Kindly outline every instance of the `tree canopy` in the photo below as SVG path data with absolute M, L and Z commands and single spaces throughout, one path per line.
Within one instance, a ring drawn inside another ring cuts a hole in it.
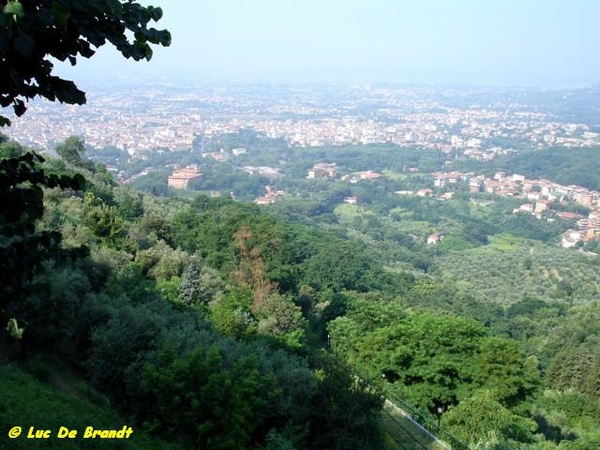
M 160 20 L 163 14 L 161 8 L 140 5 L 132 0 L 29 0 L 22 3 L 18 0 L 6 0 L 0 18 L 0 107 L 12 106 L 16 115 L 21 116 L 26 110 L 26 102 L 38 96 L 54 101 L 71 104 L 85 104 L 85 94 L 74 83 L 52 74 L 54 66 L 50 58 L 76 65 L 78 57 L 90 58 L 98 48 L 109 42 L 126 58 L 150 60 L 153 54 L 151 44 L 169 46 L 171 41 L 171 34 L 166 30 L 158 30 L 149 26 L 150 22 Z M 11 124 L 7 118 L 0 116 L 0 125 Z

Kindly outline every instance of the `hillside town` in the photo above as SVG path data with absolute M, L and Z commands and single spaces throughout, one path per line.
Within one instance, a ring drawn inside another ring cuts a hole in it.
M 600 237 L 600 192 L 576 185 L 567 186 L 544 179 L 527 180 L 523 175 L 498 172 L 491 178 L 470 173 L 452 172 L 438 172 L 433 174 L 433 183 L 435 188 L 450 188 L 461 182 L 468 183 L 470 193 L 484 192 L 504 197 L 526 200 L 527 202 L 514 209 L 512 214 L 530 214 L 540 219 L 555 220 L 555 217 L 574 222 L 575 227 L 564 233 L 561 242 L 561 246 L 568 248 L 574 247 L 581 243 Z M 554 211 L 549 215 L 553 203 L 567 205 L 571 202 L 589 209 L 588 216 L 569 211 Z M 434 190 L 419 191 L 419 195 L 434 195 Z M 451 192 L 445 192 L 439 197 L 443 199 Z

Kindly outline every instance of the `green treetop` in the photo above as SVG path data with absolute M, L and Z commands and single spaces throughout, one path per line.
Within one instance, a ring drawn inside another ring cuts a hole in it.
M 75 66 L 78 57 L 90 58 L 98 48 L 109 42 L 126 58 L 150 60 L 153 54 L 150 44 L 168 46 L 171 41 L 170 32 L 149 27 L 149 22 L 161 20 L 163 9 L 150 6 L 143 6 L 131 0 L 29 0 L 22 3 L 18 0 L 6 0 L 0 15 L 0 107 L 12 106 L 16 115 L 21 116 L 26 110 L 25 102 L 39 96 L 54 101 L 71 104 L 85 104 L 85 94 L 71 81 L 65 80 L 52 74 L 54 66 L 50 58 L 69 62 Z M 10 121 L 0 115 L 0 125 L 8 125 Z

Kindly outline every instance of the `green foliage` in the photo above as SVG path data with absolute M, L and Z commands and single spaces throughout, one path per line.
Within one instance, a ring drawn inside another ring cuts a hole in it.
M 160 292 L 161 297 L 173 303 L 179 303 L 179 296 L 178 292 L 181 281 L 179 277 L 173 277 L 168 280 L 164 280 L 157 282 L 156 287 L 157 291 Z
M 216 329 L 223 334 L 227 336 L 240 337 L 254 332 L 256 323 L 254 318 L 250 311 L 250 307 L 252 303 L 252 292 L 236 290 L 238 291 L 231 291 L 221 296 L 209 306 L 210 317 Z
M 502 228 L 513 235 L 527 239 L 533 239 L 548 242 L 556 242 L 559 236 L 570 227 L 570 223 L 563 221 L 550 222 L 538 219 L 530 215 L 518 214 L 505 217 L 501 223 Z
M 594 448 L 590 443 L 595 441 L 600 435 L 597 418 L 600 413 L 600 403 L 580 393 L 571 391 L 561 392 L 549 390 L 538 400 L 535 418 L 539 425 L 540 429 L 548 438 L 560 444 L 558 449 L 569 448 Z
M 138 388 L 141 381 L 141 369 L 154 353 L 167 342 L 175 342 L 183 349 L 189 349 L 204 341 L 208 342 L 211 338 L 206 330 L 210 327 L 201 321 L 193 311 L 176 311 L 168 302 L 154 298 L 145 298 L 143 302 L 134 305 L 128 304 L 127 299 L 122 296 L 102 305 L 98 304 L 94 305 L 95 313 L 105 317 L 90 330 L 90 338 L 88 355 L 85 365 L 89 376 L 93 383 L 113 399 L 114 403 L 138 416 L 143 412 L 147 405 L 143 394 Z
M 25 434 L 31 425 L 38 429 L 52 430 L 52 438 L 36 440 L 22 438 L 9 440 L 6 434 L 0 438 L 0 445 L 5 448 L 42 450 L 54 446 L 69 450 L 104 450 L 120 448 L 113 440 L 93 440 L 81 438 L 87 426 L 93 426 L 97 429 L 115 429 L 131 422 L 117 413 L 114 409 L 109 407 L 104 397 L 67 372 L 61 372 L 54 366 L 45 365 L 42 370 L 42 362 L 38 362 L 38 375 L 43 369 L 52 384 L 42 383 L 16 366 L 4 364 L 0 366 L 0 421 L 5 424 L 22 426 Z M 151 438 L 140 428 L 133 426 L 134 432 L 128 440 L 126 448 L 134 450 L 154 449 L 159 450 L 172 450 L 181 449 L 176 445 L 167 443 L 155 438 Z M 62 425 L 78 432 L 76 439 L 55 439 L 56 434 Z
M 71 136 L 62 143 L 57 146 L 55 150 L 62 159 L 66 162 L 73 165 L 78 166 L 84 166 L 84 162 L 83 157 L 86 151 L 85 147 L 85 143 L 83 139 L 79 137 L 75 136 Z
M 532 393 L 539 382 L 539 370 L 534 360 L 528 362 L 521 347 L 514 341 L 490 336 L 480 324 L 470 319 L 426 313 L 405 314 L 399 307 L 372 299 L 368 306 L 365 300 L 354 300 L 345 317 L 335 319 L 329 325 L 332 347 L 347 357 L 348 361 L 371 379 L 387 381 L 387 389 L 396 392 L 418 407 L 435 412 L 440 407 L 446 410 L 450 406 L 459 404 L 475 389 L 483 387 L 494 393 L 496 399 L 506 407 L 513 406 L 527 399 Z
M 475 359 L 479 369 L 475 374 L 474 379 L 479 385 L 485 385 L 493 394 L 496 399 L 506 405 L 512 406 L 533 393 L 533 389 L 540 381 L 539 369 L 534 358 L 527 361 L 523 350 L 517 342 L 507 339 L 496 337 L 489 337 L 481 342 L 479 352 Z
M 81 176 L 70 176 L 47 175 L 39 165 L 45 160 L 40 156 L 30 152 L 19 157 L 0 160 L 0 196 L 3 200 L 3 208 L 0 214 L 0 271 L 3 275 L 3 282 L 0 288 L 0 316 L 11 315 L 14 308 L 27 294 L 28 286 L 36 272 L 41 270 L 43 261 L 53 256 L 59 256 L 61 235 L 56 231 L 41 231 L 36 228 L 37 222 L 42 218 L 44 210 L 43 200 L 44 196 L 43 187 L 79 189 L 83 187 L 84 181 Z
M 75 267 L 69 266 L 57 267 L 47 263 L 44 273 L 35 278 L 31 294 L 15 307 L 18 317 L 22 318 L 27 327 L 27 344 L 39 350 L 74 342 L 81 307 L 86 295 L 90 292 L 91 288 L 89 281 L 83 272 Z
M 251 175 L 228 163 L 209 162 L 203 161 L 206 168 L 203 172 L 202 176 L 190 183 L 190 189 L 203 192 L 218 191 L 232 193 L 235 198 L 240 201 L 250 201 L 264 194 L 266 185 L 271 182 L 268 178 L 256 175 Z
M 235 204 L 231 200 L 209 199 L 203 196 L 198 196 L 191 207 L 177 214 L 174 220 L 173 228 L 176 238 L 176 242 L 186 250 L 192 252 L 198 251 L 208 264 L 219 269 L 224 265 L 232 262 L 232 256 L 234 243 L 233 235 L 241 225 L 247 225 L 252 228 L 251 224 L 258 217 L 258 208 L 247 205 Z
M 301 308 L 298 306 L 289 298 L 276 293 L 267 296 L 259 305 L 254 308 L 254 314 L 258 321 L 257 327 L 259 333 L 274 336 L 280 339 L 291 348 L 301 348 L 305 340 L 304 332 L 306 325 L 306 321 L 302 315 Z
M 443 424 L 454 434 L 462 440 L 477 448 L 487 441 L 497 440 L 497 436 L 501 436 L 502 440 L 524 442 L 530 441 L 533 433 L 536 429 L 536 423 L 532 420 L 521 417 L 513 413 L 499 402 L 494 393 L 488 390 L 481 390 L 474 393 L 471 397 L 464 400 L 457 406 L 451 408 L 442 418 Z
M 96 196 L 91 192 L 87 192 L 84 199 L 85 211 L 85 223 L 91 230 L 93 234 L 99 237 L 105 237 L 111 242 L 115 243 L 117 239 L 124 235 L 124 224 L 115 207 L 108 205 L 100 198 Z
M 382 399 L 370 389 L 367 383 L 357 377 L 352 375 L 350 367 L 338 360 L 329 357 L 322 361 L 323 369 L 316 373 L 320 381 L 315 398 L 311 418 L 311 436 L 315 436 L 306 447 L 311 450 L 316 450 L 325 448 L 338 450 L 355 449 L 369 449 L 382 448 L 377 431 L 376 425 L 382 406 Z
M 181 358 L 171 349 L 167 348 L 158 353 L 156 365 L 148 365 L 143 369 L 142 388 L 151 396 L 157 416 L 161 418 L 160 426 L 166 428 L 167 434 L 175 437 L 183 435 L 188 443 L 205 449 L 232 450 L 247 446 L 254 430 L 260 423 L 261 410 L 266 406 L 265 399 L 260 397 L 261 384 L 271 384 L 273 377 L 261 377 L 257 358 L 251 355 L 245 356 L 233 362 L 226 362 L 218 347 L 210 347 L 206 351 L 200 348 Z
M 584 435 L 575 442 L 566 442 L 560 446 L 560 450 L 592 450 L 600 448 L 600 434 L 590 434 L 588 435 Z
M 0 159 L 6 159 L 17 158 L 21 156 L 27 152 L 27 149 L 22 146 L 18 143 L 14 141 L 10 141 L 6 135 L 0 133 Z
M 135 179 L 131 184 L 133 188 L 143 192 L 147 192 L 159 196 L 165 196 L 169 194 L 168 181 L 168 177 L 171 171 L 167 168 L 163 168 Z M 145 160 L 143 164 L 148 164 Z
M 288 226 L 265 214 L 260 214 L 260 210 L 255 206 L 236 204 L 229 200 L 215 199 L 199 196 L 194 201 L 191 207 L 177 214 L 174 221 L 175 241 L 188 251 L 197 251 L 208 265 L 219 270 L 227 269 L 231 274 L 231 268 L 238 266 L 237 277 L 255 286 L 258 281 L 279 286 L 282 291 L 294 291 L 299 284 L 310 285 L 318 289 L 330 289 L 337 291 L 348 289 L 362 291 L 370 289 L 396 289 L 395 280 L 388 278 L 383 272 L 363 250 L 364 246 L 343 239 L 331 233 Z
M 78 56 L 89 58 L 94 55 L 96 49 L 110 42 L 124 57 L 139 60 L 152 58 L 152 50 L 150 44 L 169 45 L 171 40 L 170 32 L 163 30 L 157 30 L 149 26 L 149 22 L 160 20 L 163 10 L 150 6 L 143 6 L 130 0 L 123 1 L 113 0 L 93 0 L 86 2 L 55 1 L 51 3 L 37 0 L 25 2 L 10 1 L 0 15 L 0 58 L 4 63 L 0 71 L 0 106 L 6 107 L 12 104 L 15 114 L 20 117 L 26 110 L 25 102 L 40 96 L 52 101 L 73 104 L 85 104 L 85 94 L 72 82 L 52 74 L 54 65 L 50 60 L 68 61 L 75 66 Z M 0 117 L 0 124 L 10 123 L 6 118 Z
M 141 303 L 149 300 L 158 298 L 158 294 L 154 289 L 154 281 L 144 276 L 143 271 L 143 267 L 137 263 L 128 263 L 118 270 L 112 272 L 106 284 L 106 292 L 114 298 L 123 296 L 133 303 Z
M 374 144 L 370 145 L 359 145 L 335 147 L 304 148 L 302 159 L 297 160 L 291 170 L 293 174 L 301 173 L 304 177 L 308 168 L 312 167 L 315 161 L 329 161 L 334 162 L 348 172 L 372 170 L 380 172 L 386 170 L 400 172 L 409 167 L 417 167 L 423 172 L 428 172 L 439 170 L 444 164 L 446 157 L 441 151 L 433 151 L 415 147 L 401 147 L 391 144 Z M 313 161 L 307 168 L 306 161 Z
M 148 276 L 158 282 L 172 279 L 174 277 L 180 277 L 184 272 L 185 267 L 190 263 L 191 256 L 179 249 L 174 250 L 163 241 L 159 241 L 149 248 L 136 250 L 135 261 L 141 265 L 143 274 Z
M 600 349 L 597 342 L 597 336 L 591 336 L 585 341 L 580 343 L 572 342 L 556 354 L 548 370 L 549 385 L 553 388 L 562 391 L 566 391 L 570 390 L 584 394 L 589 398 L 596 400 L 600 399 Z
M 179 287 L 179 297 L 182 302 L 187 305 L 206 308 L 212 302 L 217 300 L 223 292 L 225 287 L 223 282 L 216 271 L 206 266 L 199 269 L 196 263 L 192 261 L 183 274 L 181 283 Z
M 450 281 L 460 281 L 476 299 L 487 303 L 510 304 L 526 299 L 542 299 L 547 302 L 561 300 L 569 305 L 572 298 L 574 304 L 581 304 L 600 299 L 600 292 L 597 288 L 598 282 L 598 263 L 595 258 L 566 249 L 562 249 L 506 236 L 493 237 L 490 245 L 455 254 L 449 254 L 437 260 L 444 277 Z M 586 289 L 576 288 L 585 285 Z
M 266 439 L 265 444 L 262 448 L 262 450 L 296 450 L 292 442 L 291 442 L 283 436 L 278 433 L 271 431 L 268 435 Z
M 340 243 L 335 250 L 330 248 L 322 249 L 307 262 L 305 272 L 303 278 L 303 284 L 311 285 L 318 289 L 349 290 L 366 291 L 370 288 L 369 270 L 372 264 L 368 257 L 360 251 L 360 247 L 352 243 Z
M 192 262 L 185 271 L 179 289 L 179 297 L 184 304 L 191 305 L 202 302 L 203 299 L 200 291 L 201 287 L 200 278 L 200 272 L 196 264 Z
M 310 427 L 320 384 L 309 368 L 297 358 L 283 351 L 274 351 L 262 344 L 250 341 L 245 344 L 222 338 L 201 322 L 194 320 L 189 311 L 176 312 L 163 301 L 147 302 L 133 306 L 124 306 L 114 301 L 108 320 L 97 324 L 92 335 L 87 368 L 94 383 L 110 395 L 114 402 L 135 416 L 154 432 L 188 445 L 201 441 L 203 448 L 250 448 L 265 441 L 267 435 L 280 434 L 292 445 L 302 449 L 313 439 L 335 440 L 342 422 L 332 428 Z M 356 422 L 365 421 L 374 410 L 358 405 L 354 413 Z M 338 389 L 335 402 L 345 402 L 345 389 Z M 247 298 L 245 309 L 249 307 L 251 298 Z M 350 375 L 346 370 L 343 375 L 349 380 Z
M 144 214 L 144 209 L 141 194 L 133 190 L 133 189 L 121 187 L 114 190 L 115 192 L 115 199 L 119 215 L 125 220 L 132 221 L 138 218 Z
M 596 443 L 600 363 L 598 357 L 599 318 L 596 258 L 540 243 L 553 241 L 564 225 L 511 216 L 514 200 L 497 199 L 488 204 L 469 202 L 465 194 L 447 202 L 393 194 L 393 190 L 430 184 L 428 177 L 401 173 L 375 183 L 314 182 L 310 180 L 279 180 L 272 183 L 289 183 L 293 196 L 269 211 L 223 198 L 157 198 L 116 184 L 107 173 L 75 166 L 53 160 L 41 168 L 53 180 L 78 171 L 90 178 L 85 195 L 53 189 L 44 190 L 46 204 L 36 208 L 33 232 L 62 232 L 67 246 L 90 245 L 92 254 L 73 265 L 55 257 L 43 274 L 34 268 L 23 286 L 36 285 L 10 306 L 25 329 L 23 342 L 36 352 L 47 346 L 83 369 L 96 386 L 141 427 L 186 447 L 275 449 L 383 448 L 377 432 L 381 399 L 355 372 L 369 378 L 389 395 L 413 401 L 434 424 L 438 418 L 456 434 L 480 449 L 554 450 Z M 392 146 L 371 146 L 365 151 L 373 160 L 364 159 L 359 148 L 335 152 L 340 172 L 387 166 L 392 160 L 436 166 L 435 153 L 419 156 Z M 292 156 L 290 148 L 274 145 L 259 157 L 274 163 Z M 305 174 L 307 160 L 281 164 L 285 172 Z M 54 372 L 36 361 L 30 367 L 41 378 L 51 380 Z M 437 230 L 447 237 L 437 246 L 426 245 L 426 237 Z M 359 195 L 360 205 L 339 205 L 348 195 Z M 247 175 L 239 172 L 234 180 L 238 189 Z M 215 175 L 232 167 L 214 163 Z M 319 149 L 306 149 L 310 155 L 327 158 Z M 6 347 L 6 358 L 13 358 L 17 347 Z M 23 238 L 14 232 L 0 243 Z M 26 178 L 17 188 L 32 188 Z M 299 204 L 293 197 L 307 189 Z M 250 144 L 259 147 L 262 137 Z
M 171 224 L 166 219 L 166 218 L 153 211 L 145 212 L 139 223 L 139 228 L 136 236 L 134 236 L 140 248 L 145 248 L 151 244 L 152 240 L 162 240 L 169 245 L 173 247 L 174 238 Z M 130 230 L 131 233 L 133 227 Z

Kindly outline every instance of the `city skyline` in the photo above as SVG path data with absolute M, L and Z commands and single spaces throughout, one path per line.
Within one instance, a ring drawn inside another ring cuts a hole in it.
M 594 19 L 600 12 L 600 3 L 589 0 L 562 1 L 558 0 L 501 1 L 483 2 L 473 0 L 416 2 L 385 0 L 372 1 L 304 0 L 289 2 L 274 0 L 220 0 L 167 2 L 159 0 L 141 2 L 162 7 L 165 16 L 155 27 L 169 29 L 174 37 L 170 48 L 157 48 L 151 63 L 126 61 L 112 48 L 103 48 L 90 60 L 82 60 L 73 68 L 57 63 L 57 71 L 78 81 L 94 75 L 133 76 L 193 76 L 207 78 L 276 81 L 408 82 L 469 84 L 480 83 L 557 87 L 573 87 L 594 84 L 600 81 L 600 49 L 596 44 L 600 38 Z

